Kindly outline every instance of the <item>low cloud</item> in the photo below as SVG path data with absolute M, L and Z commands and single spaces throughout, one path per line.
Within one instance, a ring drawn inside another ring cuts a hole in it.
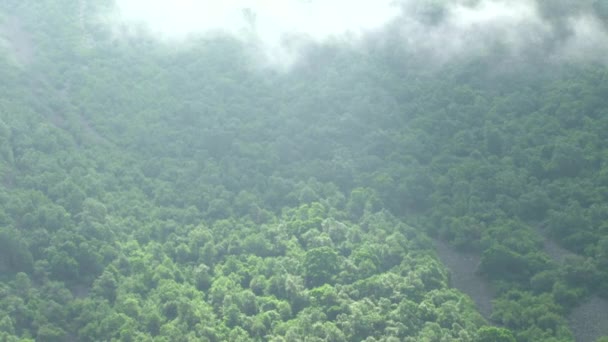
M 577 62 L 593 62 L 597 63 L 608 64 L 608 34 L 603 23 L 597 17 L 587 14 L 583 14 L 579 16 L 568 20 L 568 26 L 571 32 L 558 47 L 558 49 L 554 52 L 553 57 L 558 59 Z
M 501 48 L 501 53 L 509 55 L 517 55 L 531 46 L 540 45 L 551 34 L 551 26 L 540 17 L 533 3 L 529 1 L 482 1 L 473 6 L 455 0 L 452 4 L 437 8 L 420 8 L 418 2 L 410 1 L 406 6 L 406 10 L 400 26 L 400 33 L 406 45 L 413 50 L 417 50 L 425 56 L 437 63 L 444 63 L 456 58 L 487 54 L 492 49 Z
M 369 33 L 390 30 L 398 35 L 400 44 L 411 53 L 440 66 L 456 59 L 499 53 L 502 58 L 524 58 L 532 53 L 552 61 L 580 61 L 605 62 L 608 44 L 606 26 L 594 12 L 593 0 L 585 4 L 578 3 L 574 12 L 568 0 L 561 0 L 551 4 L 532 0 L 357 0 L 239 0 L 227 1 L 195 0 L 116 0 L 116 11 L 112 21 L 123 26 L 142 27 L 162 41 L 185 42 L 191 37 L 215 34 L 229 34 L 262 51 L 263 59 L 274 64 L 289 65 L 295 60 L 304 46 L 311 42 L 318 43 L 332 39 L 357 43 Z
M 569 12 L 564 8 L 568 3 L 550 5 L 530 0 L 496 0 L 423 2 L 411 0 L 404 3 L 405 10 L 399 26 L 400 34 L 408 49 L 437 64 L 443 64 L 456 59 L 490 55 L 499 56 L 504 60 L 508 59 L 522 61 L 532 55 L 550 62 L 606 62 L 608 37 L 605 25 L 595 14 L 591 5 L 585 6 L 579 4 L 575 11 Z
M 275 63 L 291 63 L 303 42 L 323 42 L 332 38 L 345 38 L 355 41 L 367 32 L 378 30 L 400 14 L 399 8 L 392 1 L 376 0 L 248 0 L 221 1 L 209 0 L 116 0 L 116 12 L 112 21 L 116 24 L 144 27 L 147 31 L 164 41 L 180 42 L 196 36 L 216 34 L 230 34 L 265 51 L 266 58 Z

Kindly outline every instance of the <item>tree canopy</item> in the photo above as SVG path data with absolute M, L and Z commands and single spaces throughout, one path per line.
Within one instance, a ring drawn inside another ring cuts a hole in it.
M 339 40 L 312 44 L 288 71 L 258 66 L 242 41 L 222 36 L 196 38 L 188 48 L 176 48 L 145 35 L 117 36 L 105 25 L 91 21 L 84 44 L 77 3 L 43 0 L 0 2 L 0 252 L 0 341 L 495 341 L 571 341 L 575 338 L 567 315 L 588 299 L 608 300 L 608 70 L 605 64 L 574 62 L 545 63 L 525 56 L 511 69 L 494 53 L 462 58 L 431 67 L 387 33 L 382 44 L 372 38 L 356 48 Z M 495 290 L 491 315 L 482 318 L 471 298 L 452 286 L 452 272 L 439 261 L 433 240 L 445 241 L 455 250 L 480 257 L 475 272 Z M 430 24 L 441 20 L 445 3 L 432 0 L 424 11 Z M 87 5 L 90 11 L 104 13 L 109 0 Z M 558 259 L 547 248 L 547 240 L 559 247 Z M 593 340 L 608 332 L 599 321 Z M 18 52 L 10 36 L 24 44 Z M 606 12 L 598 0 L 592 6 Z

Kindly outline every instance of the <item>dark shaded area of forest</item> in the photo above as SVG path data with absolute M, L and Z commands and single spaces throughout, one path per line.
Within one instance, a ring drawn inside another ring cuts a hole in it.
M 173 49 L 146 37 L 115 38 L 104 26 L 90 26 L 85 36 L 78 6 L 68 1 L 38 1 L 34 4 L 6 0 L 0 6 L 0 196 L 0 341 L 517 341 L 574 341 L 571 318 L 591 299 L 608 293 L 608 68 L 594 63 L 545 63 L 534 54 L 513 61 L 496 50 L 430 68 L 390 34 L 357 50 L 347 43 L 314 44 L 287 73 L 255 66 L 239 41 L 226 37 L 200 39 L 188 49 Z M 491 311 L 482 316 L 469 296 L 452 287 L 458 278 L 440 262 L 433 239 L 445 242 L 453 250 L 477 257 L 475 275 L 494 296 Z M 577 334 L 578 339 L 605 341 L 598 326 L 608 326 L 598 313 L 594 336 Z M 558 260 L 545 247 L 548 238 L 570 255 Z M 89 11 L 103 10 L 101 1 Z

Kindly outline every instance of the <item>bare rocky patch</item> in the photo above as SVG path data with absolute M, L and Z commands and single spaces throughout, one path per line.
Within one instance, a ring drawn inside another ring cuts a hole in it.
M 541 227 L 537 228 L 537 232 L 543 239 L 543 245 L 545 253 L 554 261 L 559 264 L 562 264 L 567 257 L 571 257 L 577 255 L 561 246 L 549 236 L 549 234 L 546 230 Z
M 596 296 L 594 296 L 586 302 L 574 309 L 568 317 L 571 329 L 577 342 L 593 342 L 603 336 L 608 336 L 608 300 Z
M 608 336 L 608 300 L 596 296 L 592 296 L 589 300 L 572 310 L 568 317 L 569 325 L 577 342 L 595 342 L 599 337 Z M 548 235 L 543 229 L 539 228 L 538 233 L 544 238 L 544 251 L 550 256 L 552 260 L 561 265 L 566 258 L 578 255 L 561 246 Z
M 456 250 L 445 241 L 435 240 L 437 251 L 440 258 L 443 263 L 450 271 L 450 286 L 451 286 L 470 296 L 476 304 L 478 311 L 488 320 L 492 312 L 492 301 L 494 297 L 494 292 L 488 282 L 482 277 L 475 273 L 480 260 L 480 256 L 475 254 L 463 253 Z

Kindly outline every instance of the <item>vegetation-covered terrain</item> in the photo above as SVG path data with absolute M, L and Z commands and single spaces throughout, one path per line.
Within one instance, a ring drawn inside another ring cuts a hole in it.
M 176 48 L 142 36 L 116 37 L 106 26 L 87 25 L 84 16 L 103 10 L 101 1 L 87 6 L 87 13 L 73 1 L 5 1 L 0 2 L 0 289 L 0 341 L 573 341 L 567 317 L 583 301 L 608 295 L 608 69 L 602 64 L 557 62 L 548 64 L 536 56 L 525 56 L 513 67 L 497 50 L 429 68 L 389 35 L 360 49 L 339 41 L 314 45 L 288 72 L 258 66 L 240 42 L 229 37 L 201 38 L 186 48 Z M 492 285 L 495 295 L 491 315 L 483 317 L 468 296 L 451 287 L 450 272 L 438 259 L 433 238 L 480 257 L 476 272 Z M 562 262 L 554 261 L 542 246 L 547 237 L 573 253 Z

